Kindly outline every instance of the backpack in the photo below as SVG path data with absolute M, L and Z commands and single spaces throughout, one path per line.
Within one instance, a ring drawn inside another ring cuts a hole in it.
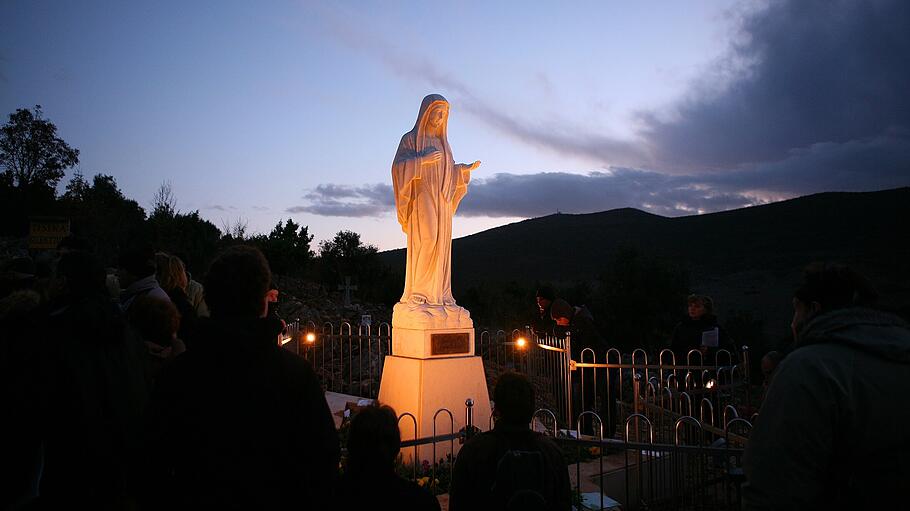
M 498 509 L 511 510 L 515 509 L 528 510 L 542 510 L 547 508 L 547 501 L 545 497 L 545 480 L 546 474 L 543 454 L 538 451 L 508 450 L 501 457 L 497 464 L 495 480 L 491 490 Z

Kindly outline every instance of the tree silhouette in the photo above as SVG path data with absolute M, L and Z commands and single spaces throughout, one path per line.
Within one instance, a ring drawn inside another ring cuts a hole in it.
M 354 278 L 360 288 L 360 294 L 373 287 L 382 270 L 378 257 L 378 249 L 374 246 L 363 243 L 358 233 L 352 231 L 344 230 L 338 232 L 333 239 L 322 241 L 319 246 L 320 272 L 320 279 L 330 290 L 334 290 L 342 281 L 344 277 L 349 276 Z
M 170 182 L 164 181 L 157 190 L 152 202 L 152 211 L 147 223 L 151 235 L 151 239 L 156 249 L 173 254 L 180 254 L 188 268 L 201 269 L 215 254 L 222 236 L 216 225 L 201 217 L 198 210 L 187 213 L 179 212 L 177 205 L 177 199 Z
M 90 184 L 80 172 L 76 172 L 66 187 L 65 192 L 59 201 L 59 211 L 71 218 L 73 233 L 88 240 L 94 245 L 99 256 L 107 263 L 113 263 L 119 247 L 128 244 L 132 238 L 144 236 L 147 232 L 145 211 L 135 201 L 124 196 L 113 176 L 101 174 L 95 175 Z
M 56 125 L 44 118 L 40 105 L 36 105 L 34 110 L 20 109 L 9 115 L 9 121 L 0 128 L 0 234 L 18 236 L 27 233 L 29 216 L 59 215 L 56 201 L 56 186 L 66 170 L 78 163 L 79 151 L 72 148 L 56 135 Z
M 0 164 L 5 175 L 5 180 L 17 188 L 24 190 L 40 186 L 53 189 L 64 175 L 64 171 L 78 163 L 79 151 L 70 147 L 66 142 L 57 136 L 57 127 L 51 122 L 43 117 L 43 113 L 40 105 L 36 105 L 33 110 L 19 109 L 9 115 L 9 120 L 0 130 Z
M 170 181 L 165 181 L 160 185 L 153 198 L 152 205 L 152 216 L 161 215 L 172 217 L 178 213 L 177 206 L 177 200 L 172 188 Z
M 308 227 L 297 224 L 292 219 L 288 219 L 286 223 L 281 219 L 268 236 L 260 235 L 252 237 L 250 241 L 259 247 L 263 252 L 269 262 L 272 271 L 278 274 L 294 276 L 303 276 L 306 272 L 314 255 L 310 247 L 313 237 L 308 231 Z

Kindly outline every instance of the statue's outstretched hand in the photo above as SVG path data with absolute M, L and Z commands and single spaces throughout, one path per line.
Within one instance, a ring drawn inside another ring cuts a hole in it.
M 471 171 L 472 171 L 479 167 L 481 163 L 479 160 L 472 162 L 471 164 L 466 166 L 466 170 Z

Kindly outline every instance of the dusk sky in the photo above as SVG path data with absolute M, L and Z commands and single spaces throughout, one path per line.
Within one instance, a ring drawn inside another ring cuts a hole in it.
M 81 151 L 78 169 L 87 176 L 111 173 L 125 192 L 147 209 L 159 184 L 170 181 L 182 211 L 198 210 L 219 227 L 244 219 L 252 232 L 267 232 L 281 219 L 294 218 L 322 240 L 345 228 L 383 249 L 405 246 L 405 238 L 394 216 L 390 166 L 401 135 L 412 128 L 422 97 L 440 92 L 450 100 L 449 140 L 457 162 L 483 161 L 453 223 L 456 237 L 514 221 L 556 212 L 585 213 L 629 206 L 671 216 L 718 211 L 823 191 L 867 191 L 910 185 L 910 1 L 801 0 L 774 2 L 691 1 L 633 2 L 177 2 L 7 0 L 0 3 L 0 114 L 40 104 L 68 143 Z

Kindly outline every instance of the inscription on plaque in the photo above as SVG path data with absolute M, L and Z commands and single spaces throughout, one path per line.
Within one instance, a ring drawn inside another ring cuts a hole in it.
M 469 354 L 470 348 L 470 334 L 465 331 L 460 333 L 447 333 L 431 334 L 431 355 Z

